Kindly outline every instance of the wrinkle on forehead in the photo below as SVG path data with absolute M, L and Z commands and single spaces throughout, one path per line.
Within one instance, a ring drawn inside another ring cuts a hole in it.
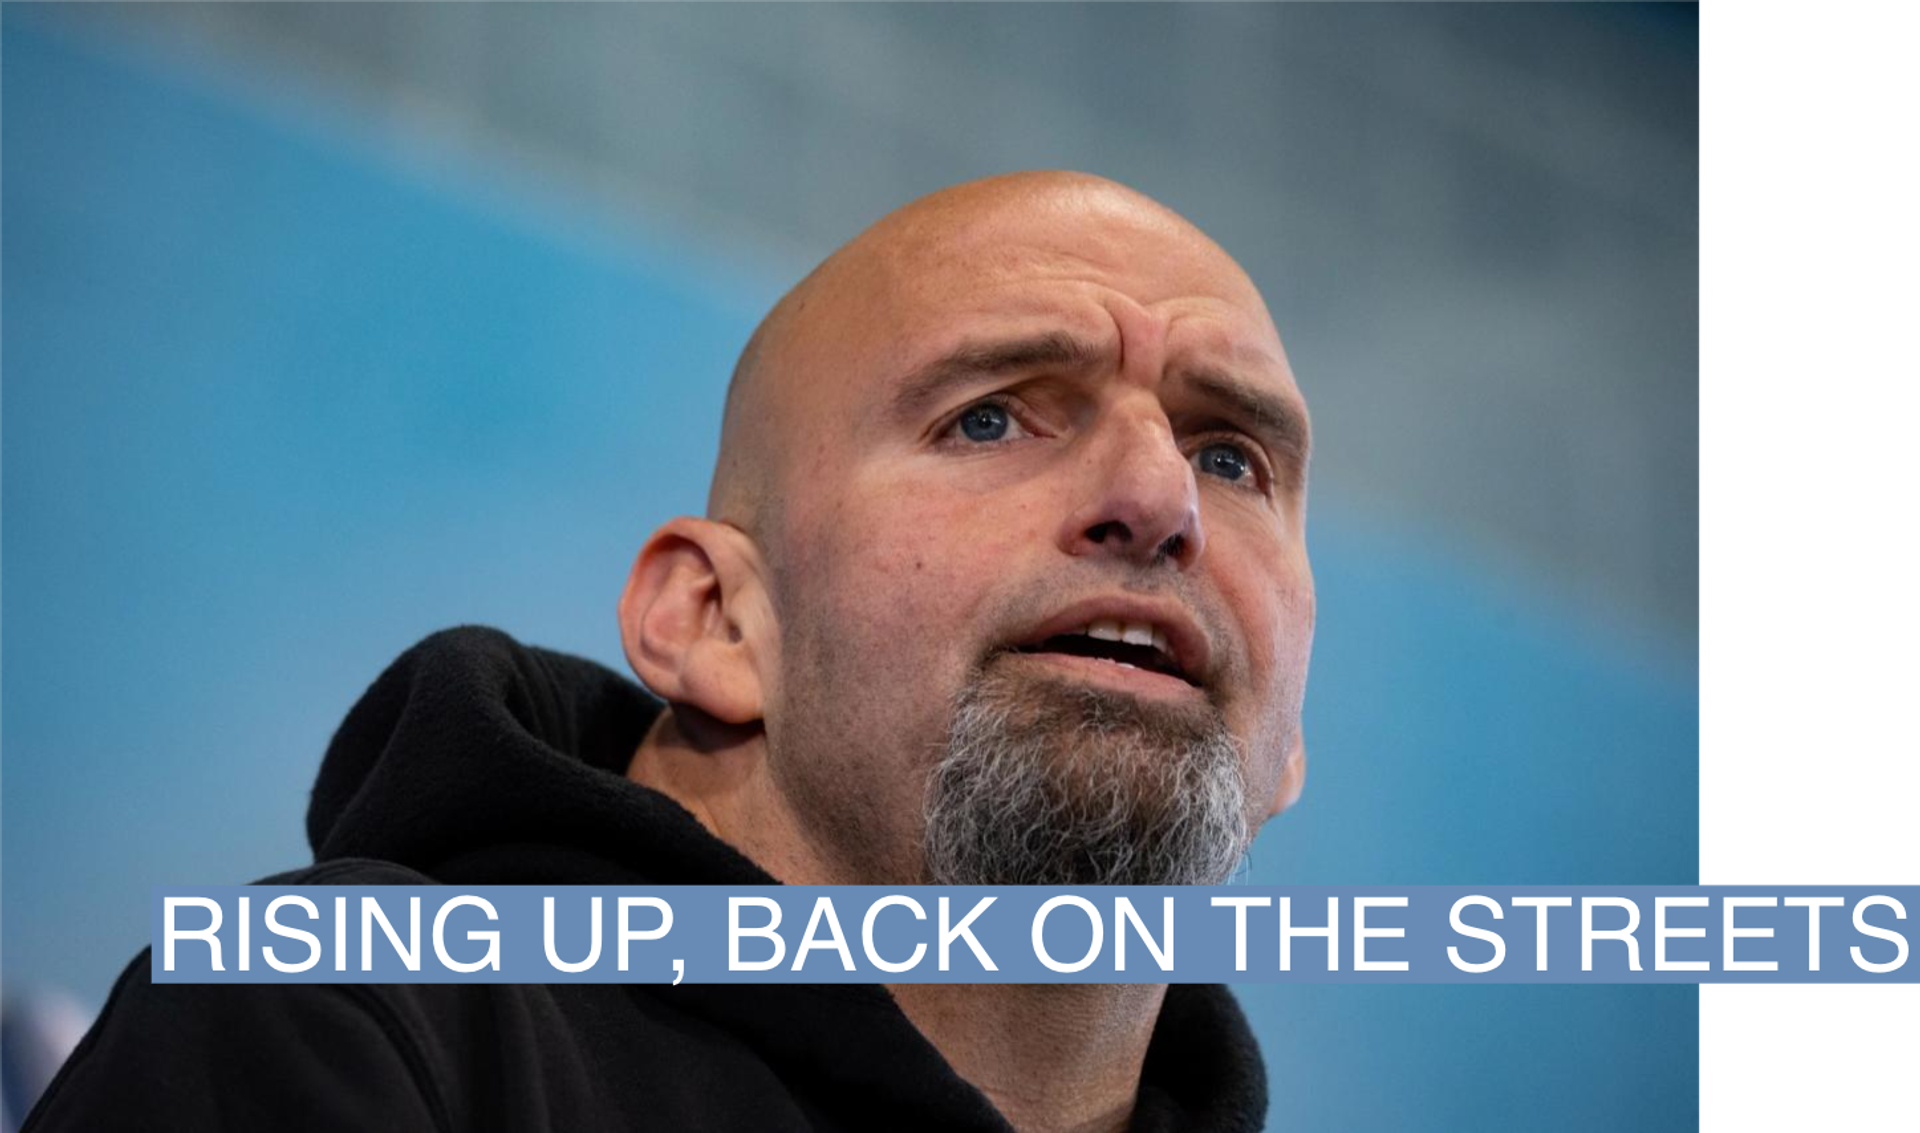
M 1281 358 L 1277 334 L 1257 289 L 1236 262 L 1195 226 L 1165 206 L 1119 183 L 1078 172 L 1015 173 L 962 184 L 920 198 L 887 215 L 831 255 L 782 298 L 754 332 L 737 365 L 729 391 L 707 514 L 746 529 L 767 553 L 777 555 L 777 507 L 800 483 L 815 483 L 795 470 L 820 463 L 821 416 L 835 410 L 877 361 L 904 367 L 900 337 L 937 321 L 941 313 L 965 308 L 999 285 L 1089 276 L 1147 280 L 1170 296 L 1199 296 L 1207 307 L 1216 303 Z

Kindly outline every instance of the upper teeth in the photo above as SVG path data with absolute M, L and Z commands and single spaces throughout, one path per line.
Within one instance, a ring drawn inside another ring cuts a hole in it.
M 1135 645 L 1152 647 L 1164 655 L 1171 656 L 1170 644 L 1165 634 L 1149 624 L 1120 622 L 1116 620 L 1096 620 L 1079 632 L 1096 639 L 1122 642 Z

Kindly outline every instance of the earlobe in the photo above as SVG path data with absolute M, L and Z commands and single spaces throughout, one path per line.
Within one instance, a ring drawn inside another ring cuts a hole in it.
M 655 531 L 638 554 L 618 607 L 623 649 L 636 677 L 669 703 L 692 707 L 725 724 L 748 725 L 763 717 L 763 692 L 757 647 L 766 610 L 755 548 L 739 529 L 702 519 L 679 517 Z

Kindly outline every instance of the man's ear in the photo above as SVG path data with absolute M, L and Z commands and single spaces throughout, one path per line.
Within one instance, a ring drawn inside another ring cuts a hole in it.
M 1307 754 L 1302 732 L 1296 731 L 1294 744 L 1283 765 L 1279 781 L 1267 818 L 1275 816 L 1297 802 L 1303 790 L 1307 772 Z
M 689 706 L 722 723 L 739 726 L 757 723 L 764 717 L 765 674 L 774 628 L 758 550 L 744 532 L 728 524 L 681 516 L 668 522 L 652 535 L 638 553 L 618 608 L 624 653 L 638 679 L 671 704 Z

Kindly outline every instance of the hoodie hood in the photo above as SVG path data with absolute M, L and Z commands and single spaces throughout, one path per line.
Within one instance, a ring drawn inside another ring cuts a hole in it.
M 496 629 L 461 627 L 432 635 L 402 655 L 373 684 L 345 718 L 326 754 L 310 801 L 306 830 L 317 861 L 364 857 L 395 862 L 447 882 L 590 884 L 774 884 L 774 879 L 731 847 L 711 836 L 676 801 L 624 778 L 628 762 L 663 706 L 633 682 L 590 660 L 521 645 Z M 584 854 L 601 860 L 591 880 L 568 868 L 563 876 L 544 878 L 524 860 L 544 848 L 574 864 Z M 509 846 L 521 861 L 512 880 L 451 875 L 471 872 L 448 866 L 493 856 Z

